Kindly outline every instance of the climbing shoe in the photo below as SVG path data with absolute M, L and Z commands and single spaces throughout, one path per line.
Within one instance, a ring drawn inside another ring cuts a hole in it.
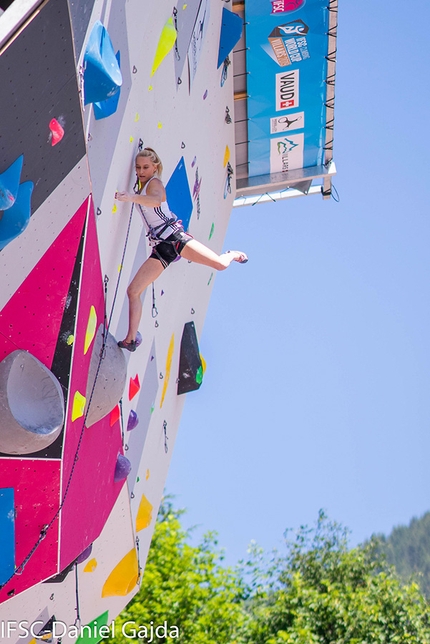
M 132 352 L 136 351 L 137 345 L 136 346 L 136 341 L 133 340 L 129 342 L 128 342 L 124 341 L 120 341 L 117 343 L 118 345 L 121 349 L 125 349 L 131 352 Z

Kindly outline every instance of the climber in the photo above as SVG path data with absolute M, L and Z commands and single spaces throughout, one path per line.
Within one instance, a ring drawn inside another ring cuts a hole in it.
M 161 160 L 153 149 L 145 148 L 136 155 L 135 166 L 137 179 L 134 193 L 117 192 L 114 197 L 119 201 L 135 203 L 141 213 L 152 252 L 150 256 L 142 265 L 131 282 L 127 290 L 129 301 L 129 328 L 125 339 L 118 342 L 118 346 L 132 352 L 136 350 L 136 337 L 142 312 L 141 295 L 148 286 L 159 277 L 163 270 L 180 256 L 190 261 L 205 265 L 217 270 L 224 270 L 234 261 L 244 264 L 249 260 L 244 252 L 237 251 L 228 251 L 219 255 L 186 233 L 181 223 L 170 210 L 167 202 L 165 189 L 161 180 L 162 166 Z

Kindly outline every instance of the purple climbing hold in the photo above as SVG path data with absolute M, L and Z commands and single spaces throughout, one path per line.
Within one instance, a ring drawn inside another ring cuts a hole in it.
M 117 482 L 121 481 L 127 478 L 131 470 L 132 466 L 129 460 L 123 455 L 119 454 L 117 460 L 114 476 L 114 481 Z
M 127 431 L 131 431 L 131 430 L 135 429 L 139 422 L 139 419 L 136 412 L 133 410 L 131 410 L 129 416 L 127 424 Z
M 92 544 L 91 544 L 77 557 L 76 562 L 77 563 L 79 564 L 84 562 L 90 556 L 92 552 Z
M 142 341 L 142 336 L 140 332 L 138 331 L 136 335 L 136 341 L 135 339 L 136 345 L 136 347 L 139 347 L 141 345 Z

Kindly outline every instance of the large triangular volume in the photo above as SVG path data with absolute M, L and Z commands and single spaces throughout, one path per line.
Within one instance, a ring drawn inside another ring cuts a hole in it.
M 178 395 L 199 389 L 202 381 L 202 375 L 203 369 L 195 327 L 193 322 L 187 322 L 184 326 L 181 342 L 180 351 L 178 382 L 178 387 L 177 391 Z
M 225 59 L 230 53 L 241 38 L 243 23 L 242 17 L 228 10 L 224 6 L 222 14 L 222 21 L 220 35 L 220 41 L 217 66 L 219 68 Z

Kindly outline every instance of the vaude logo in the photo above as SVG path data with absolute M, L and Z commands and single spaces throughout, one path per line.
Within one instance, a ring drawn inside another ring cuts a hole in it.
M 304 5 L 306 0 L 272 0 L 272 9 L 271 13 L 273 14 L 286 13 L 295 11 L 300 8 Z
M 276 74 L 276 111 L 278 111 L 295 108 L 299 107 L 299 70 L 297 69 Z

